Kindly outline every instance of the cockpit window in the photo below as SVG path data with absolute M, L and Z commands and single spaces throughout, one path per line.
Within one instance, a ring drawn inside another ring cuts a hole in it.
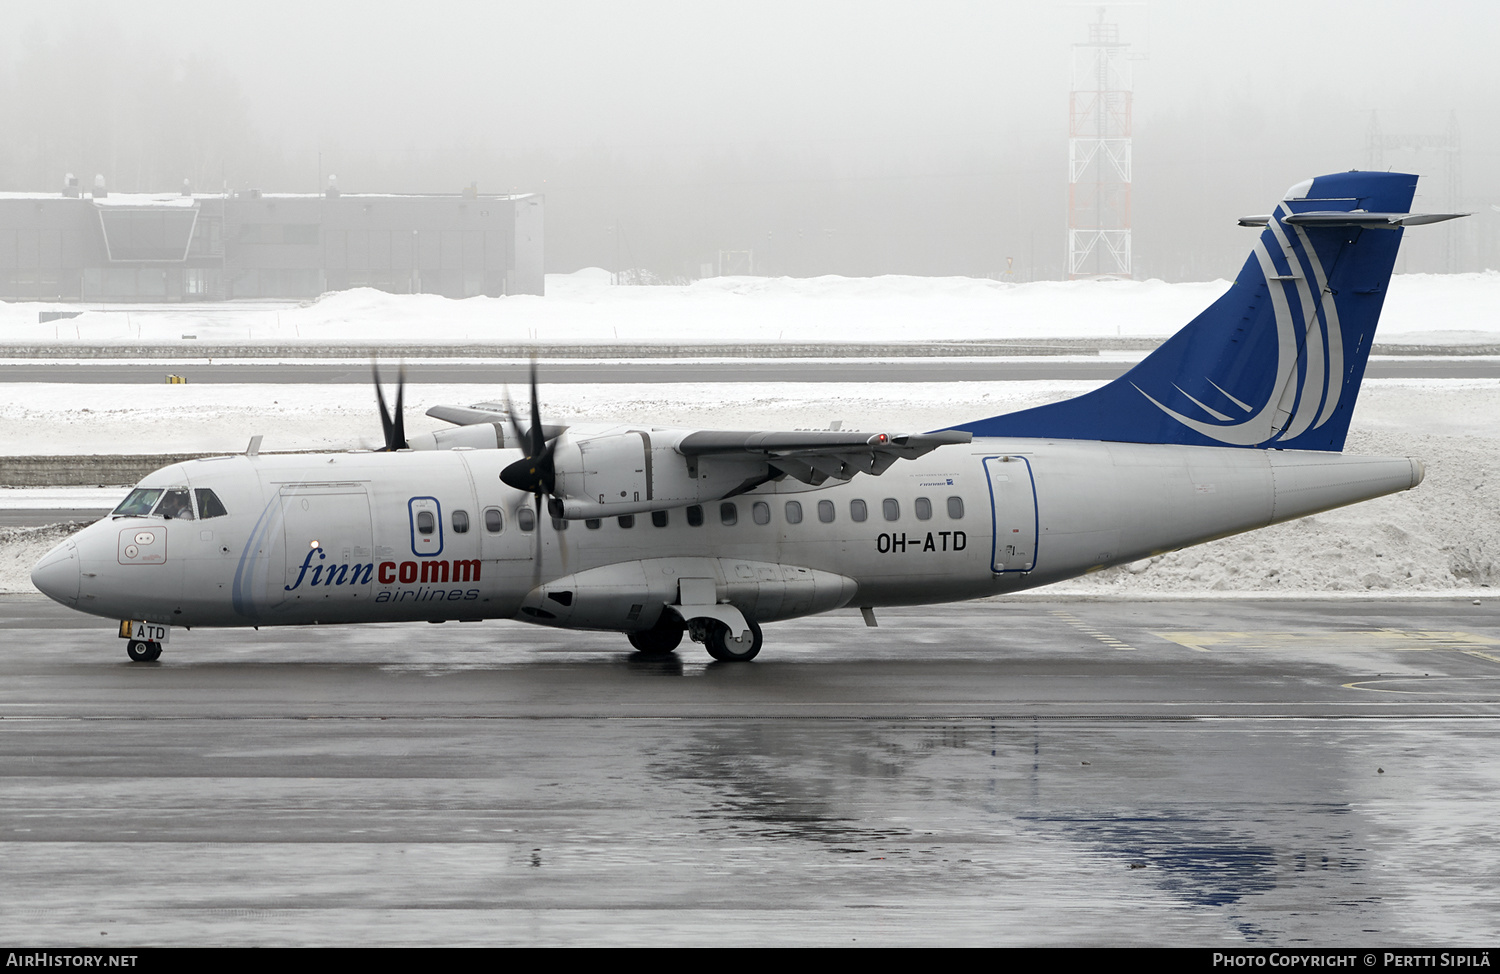
M 112 516 L 147 516 L 164 491 L 158 489 L 135 488 L 112 512 Z
M 166 490 L 154 513 L 158 516 L 168 519 L 182 519 L 187 520 L 194 519 L 194 513 L 189 493 L 186 488 Z
M 227 516 L 228 512 L 213 490 L 205 488 L 197 488 L 195 492 L 200 518 L 205 519 L 222 516 Z

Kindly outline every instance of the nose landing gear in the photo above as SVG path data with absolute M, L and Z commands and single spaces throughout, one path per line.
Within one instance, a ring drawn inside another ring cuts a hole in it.
M 161 656 L 162 648 L 160 642 L 132 640 L 127 643 L 127 654 L 132 661 L 139 662 L 155 661 Z

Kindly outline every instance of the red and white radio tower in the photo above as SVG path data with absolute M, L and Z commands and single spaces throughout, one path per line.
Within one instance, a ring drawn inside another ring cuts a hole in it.
M 1120 42 L 1118 24 L 1105 23 L 1103 6 L 1096 21 L 1089 24 L 1089 42 L 1073 45 L 1070 102 L 1070 170 L 1068 232 L 1068 278 L 1131 278 L 1132 265 L 1130 201 L 1131 195 L 1132 84 L 1127 46 Z

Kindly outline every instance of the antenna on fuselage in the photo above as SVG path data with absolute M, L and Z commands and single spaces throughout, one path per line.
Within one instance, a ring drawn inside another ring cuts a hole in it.
M 258 455 L 263 438 L 263 435 L 258 434 L 251 437 L 246 452 L 246 457 L 255 457 Z

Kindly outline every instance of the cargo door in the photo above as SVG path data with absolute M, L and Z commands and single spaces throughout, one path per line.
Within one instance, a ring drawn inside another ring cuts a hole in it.
M 372 533 L 368 495 L 363 484 L 300 484 L 281 487 L 285 549 L 285 580 L 281 594 L 285 603 L 345 604 L 369 600 L 375 567 L 372 549 Z

